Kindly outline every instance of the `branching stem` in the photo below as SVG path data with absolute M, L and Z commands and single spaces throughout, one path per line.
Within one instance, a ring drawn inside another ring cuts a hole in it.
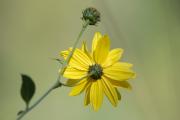
M 20 114 L 16 120 L 21 120 L 23 117 L 37 106 L 49 93 L 56 88 L 63 86 L 68 86 L 60 82 L 61 79 L 66 69 L 66 67 L 69 63 L 70 59 L 71 59 L 74 52 L 76 48 L 78 43 L 79 43 L 81 37 L 89 24 L 89 21 L 86 21 L 81 30 L 73 46 L 73 49 L 72 50 L 65 61 L 63 62 L 62 67 L 60 73 L 60 75 L 58 72 L 58 77 L 54 84 L 39 98 L 36 102 L 27 108 Z

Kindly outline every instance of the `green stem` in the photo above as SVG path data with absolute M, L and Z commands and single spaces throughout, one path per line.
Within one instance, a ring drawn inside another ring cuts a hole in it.
M 40 103 L 50 92 L 56 88 L 62 86 L 62 85 L 66 86 L 59 81 L 61 80 L 63 73 L 64 75 L 64 73 L 66 69 L 66 67 L 68 64 L 77 46 L 77 44 L 78 44 L 81 37 L 87 27 L 89 23 L 88 21 L 86 22 L 85 23 L 82 28 L 73 46 L 73 49 L 72 50 L 65 61 L 64 63 L 63 61 L 62 68 L 60 74 L 59 74 L 57 79 L 55 83 L 39 98 L 35 103 L 28 108 L 26 108 L 24 112 L 20 114 L 18 118 L 15 120 L 20 120 L 28 113 Z

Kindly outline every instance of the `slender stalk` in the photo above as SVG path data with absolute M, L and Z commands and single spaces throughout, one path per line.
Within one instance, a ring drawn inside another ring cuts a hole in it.
M 89 24 L 89 21 L 86 21 L 84 25 L 82 27 L 81 31 L 78 36 L 76 41 L 75 42 L 72 50 L 68 56 L 62 67 L 61 73 L 63 76 L 65 69 L 66 71 L 66 67 L 70 60 L 75 50 L 80 39 L 80 38 Z
M 82 28 L 73 46 L 73 49 L 72 50 L 65 61 L 63 62 L 61 72 L 60 70 L 60 74 L 58 74 L 58 77 L 56 81 L 43 95 L 32 105 L 28 108 L 26 108 L 24 112 L 20 114 L 18 118 L 15 120 L 20 120 L 28 113 L 40 103 L 51 91 L 58 87 L 63 86 L 68 86 L 60 82 L 61 79 L 63 74 L 64 74 L 64 73 L 66 69 L 66 67 L 69 63 L 70 59 L 71 59 L 74 52 L 77 46 L 77 44 L 78 44 L 81 37 L 87 27 L 89 23 L 88 21 L 86 22 L 85 23 Z

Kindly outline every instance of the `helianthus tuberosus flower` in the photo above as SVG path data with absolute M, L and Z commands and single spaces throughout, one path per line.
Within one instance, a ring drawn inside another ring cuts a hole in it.
M 118 61 L 122 58 L 121 57 L 124 49 L 118 48 L 111 50 L 110 49 L 110 41 L 108 36 L 106 35 L 102 36 L 99 32 L 96 32 L 94 36 L 92 45 L 92 49 L 90 52 L 87 48 L 86 44 L 84 42 L 81 49 L 76 48 L 76 49 L 63 75 L 66 78 L 68 78 L 67 84 L 69 85 L 73 85 L 73 87 L 69 95 L 74 96 L 78 95 L 84 91 L 85 92 L 85 96 L 84 103 L 86 105 L 92 104 L 93 109 L 96 111 L 99 109 L 103 101 L 103 97 L 105 96 L 109 99 L 110 103 L 114 106 L 117 106 L 118 102 L 121 98 L 121 96 L 118 90 L 118 87 L 121 87 L 130 89 L 131 87 L 127 80 L 133 78 L 136 74 L 131 70 L 132 64 Z M 71 48 L 68 48 L 70 49 L 61 52 L 61 56 L 63 56 L 65 60 L 67 56 L 71 50 Z

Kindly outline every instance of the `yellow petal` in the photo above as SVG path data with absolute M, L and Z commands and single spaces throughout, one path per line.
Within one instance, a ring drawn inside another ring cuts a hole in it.
M 94 111 L 98 111 L 98 110 L 102 104 L 103 98 L 103 92 L 101 80 L 96 80 L 98 81 L 93 82 L 91 86 L 90 93 L 90 100 L 92 104 Z
M 97 43 L 101 38 L 102 36 L 100 32 L 96 32 L 93 39 L 92 46 L 92 54 L 95 50 L 97 45 Z
M 67 50 L 62 51 L 60 52 L 60 56 L 61 56 L 65 59 L 66 59 L 69 53 L 69 51 Z
M 88 83 L 87 79 L 85 79 L 81 81 L 81 84 L 76 85 L 78 86 L 73 87 L 70 93 L 68 94 L 71 96 L 75 96 L 79 94 L 84 91 L 88 84 Z
M 90 91 L 91 85 L 88 85 L 90 86 L 86 88 L 85 97 L 84 101 L 84 105 L 87 106 L 89 103 L 90 105 Z M 91 83 L 92 82 L 88 83 L 91 84 Z
M 122 55 L 123 51 L 123 49 L 119 48 L 115 48 L 117 49 L 114 49 L 110 51 L 106 60 L 104 64 L 102 65 L 104 68 L 109 66 L 119 61 Z
M 132 89 L 131 85 L 126 81 L 120 81 L 109 79 L 109 80 L 113 86 L 117 87 L 121 87 L 126 88 L 130 90 Z
M 92 65 L 93 64 L 92 59 L 89 58 L 86 54 L 87 53 L 85 53 L 81 50 L 80 49 L 76 49 L 74 52 L 74 53 L 71 59 L 70 58 L 69 66 L 76 68 L 76 69 L 88 71 L 89 64 L 90 65 Z M 66 59 L 68 54 L 69 54 L 72 49 L 70 48 L 69 50 L 63 51 L 61 52 L 61 56 L 62 56 Z
M 92 57 L 89 52 L 86 44 L 86 41 L 83 41 L 82 48 L 81 49 L 89 58 L 94 65 L 94 63 Z
M 63 75 L 65 78 L 74 79 L 80 79 L 86 76 L 87 76 L 87 72 L 85 71 L 79 70 L 71 67 L 67 67 Z
M 82 80 L 80 79 L 68 79 L 66 83 L 68 86 L 74 86 L 80 82 Z
M 126 63 L 121 63 L 120 62 L 113 64 L 114 65 L 108 67 L 103 70 L 104 76 L 108 77 L 109 78 L 114 80 L 123 81 L 134 77 L 135 75 L 135 74 L 131 69 L 130 71 L 130 67 L 133 65 Z
M 73 60 L 74 58 L 77 62 L 78 60 L 78 63 L 83 65 L 87 67 L 90 67 L 88 66 L 93 64 L 89 57 L 81 50 L 80 49 L 76 49 L 73 55 Z M 70 61 L 71 63 L 71 60 Z
M 116 92 L 118 96 L 118 100 L 120 101 L 121 99 L 121 95 L 117 88 L 115 88 Z
M 93 101 L 94 98 L 95 90 L 93 82 L 92 83 L 90 89 L 90 101 L 92 104 L 93 107 L 93 103 L 94 99 Z
M 88 51 L 86 44 L 86 41 L 83 41 L 82 45 L 81 50 L 84 52 Z
M 119 62 L 115 64 L 117 64 L 117 65 L 122 67 L 126 69 L 131 69 L 129 68 L 133 67 L 133 65 L 129 63 L 123 62 Z
M 102 76 L 102 80 L 104 92 L 109 100 L 113 106 L 117 106 L 118 101 L 118 97 L 117 93 L 115 89 L 111 84 L 106 78 Z
M 71 47 L 67 50 L 65 50 L 60 52 L 60 56 L 61 56 L 65 59 L 66 59 L 70 51 L 72 51 L 72 47 Z
M 93 54 L 93 57 L 96 63 L 101 64 L 103 64 L 105 62 L 108 55 L 108 54 L 110 47 L 110 41 L 108 36 L 106 35 L 104 36 L 100 39 L 99 39 L 97 43 L 96 48 Z

